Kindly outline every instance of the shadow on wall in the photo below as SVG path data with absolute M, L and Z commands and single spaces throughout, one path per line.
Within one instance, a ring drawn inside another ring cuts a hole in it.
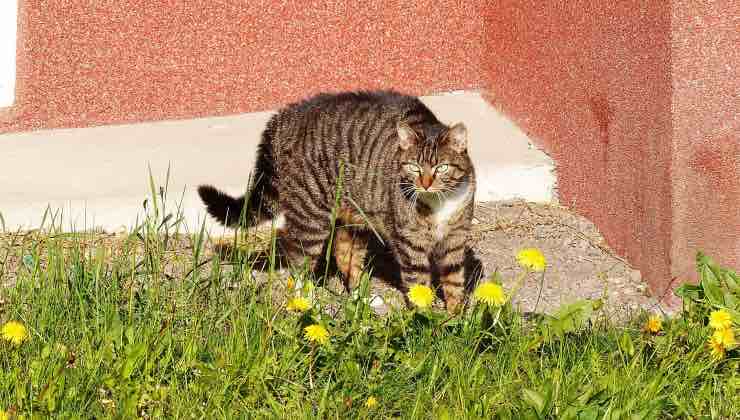
M 707 139 L 692 145 L 687 153 L 689 171 L 685 171 L 680 180 L 684 199 L 676 203 L 677 221 L 675 228 L 677 236 L 687 238 L 686 243 L 677 243 L 676 254 L 680 257 L 677 261 L 676 275 L 686 277 L 694 277 L 693 255 L 697 248 L 716 258 L 720 264 L 740 269 L 740 232 L 733 227 L 740 227 L 740 139 L 737 134 L 729 133 L 712 139 Z
M 610 246 L 637 267 L 656 294 L 668 286 L 671 272 L 671 155 L 672 145 L 671 94 L 671 5 L 664 2 L 643 2 L 638 7 L 632 2 L 547 2 L 525 0 L 498 2 L 486 15 L 486 67 L 490 86 L 489 99 L 547 151 L 557 163 L 560 202 L 592 220 L 600 229 Z

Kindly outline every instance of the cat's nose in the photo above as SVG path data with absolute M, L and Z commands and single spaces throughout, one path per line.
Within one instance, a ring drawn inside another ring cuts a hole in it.
M 421 184 L 424 189 L 428 190 L 430 186 L 431 186 L 433 182 L 433 178 L 431 176 L 425 175 L 421 177 Z

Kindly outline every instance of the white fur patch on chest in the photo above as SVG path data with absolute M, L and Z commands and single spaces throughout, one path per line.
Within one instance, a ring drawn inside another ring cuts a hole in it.
M 442 239 L 446 234 L 448 230 L 448 221 L 461 210 L 465 206 L 467 201 L 472 193 L 472 189 L 469 183 L 466 182 L 459 186 L 456 190 L 440 200 L 441 197 L 434 194 L 425 194 L 420 198 L 432 209 L 433 215 L 433 220 L 436 225 L 436 235 L 438 239 Z

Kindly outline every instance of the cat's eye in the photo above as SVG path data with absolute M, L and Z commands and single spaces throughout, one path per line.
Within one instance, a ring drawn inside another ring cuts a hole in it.
M 442 165 L 438 165 L 435 169 L 435 173 L 444 173 L 448 171 L 449 167 L 447 164 L 440 164 Z
M 405 170 L 412 173 L 419 173 L 421 172 L 421 168 L 417 165 L 410 163 L 408 163 L 404 165 Z

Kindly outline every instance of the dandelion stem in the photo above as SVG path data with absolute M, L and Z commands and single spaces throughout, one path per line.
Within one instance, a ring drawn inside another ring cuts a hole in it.
M 440 329 L 448 322 L 462 313 L 462 310 L 461 312 L 455 313 L 451 315 L 441 322 L 440 324 L 436 325 L 432 333 L 432 336 L 437 336 L 439 329 Z
M 311 344 L 310 356 L 309 363 L 309 387 L 312 391 L 314 389 L 314 385 L 313 380 L 312 373 L 314 362 L 314 355 L 315 345 Z
M 510 299 L 513 300 L 513 299 L 523 285 L 525 279 L 528 274 L 529 274 L 530 270 L 528 268 L 523 272 L 521 273 L 515 282 L 515 284 L 511 291 L 510 295 Z
M 543 271 L 540 280 L 540 285 L 536 302 L 534 308 L 532 312 L 536 313 L 541 297 L 544 284 L 545 271 Z

